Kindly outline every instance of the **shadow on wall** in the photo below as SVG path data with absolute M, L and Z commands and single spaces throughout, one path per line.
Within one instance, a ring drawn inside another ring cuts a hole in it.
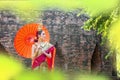
M 8 55 L 8 53 L 2 44 L 0 42 L 0 54 L 3 53 L 6 55 Z
M 64 62 L 65 61 L 64 56 L 62 53 L 62 51 L 61 46 L 60 48 L 58 42 L 56 42 L 54 46 L 55 46 L 56 50 L 55 65 L 55 67 L 60 68 L 64 68 L 64 65 L 62 65 Z M 62 64 L 57 64 L 60 63 Z
M 91 62 L 91 71 L 97 73 L 99 73 L 101 70 L 102 62 L 101 58 L 101 54 L 99 50 L 98 49 L 98 44 L 96 44 L 92 57 Z

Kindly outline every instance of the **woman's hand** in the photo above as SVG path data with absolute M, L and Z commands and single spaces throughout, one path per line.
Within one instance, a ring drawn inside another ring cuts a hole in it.
M 51 53 L 49 53 L 49 54 L 44 51 L 43 50 L 43 54 L 44 54 L 49 58 L 51 58 Z

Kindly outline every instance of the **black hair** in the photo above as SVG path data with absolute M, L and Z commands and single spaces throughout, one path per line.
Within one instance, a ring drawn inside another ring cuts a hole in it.
M 34 39 L 34 42 L 38 42 L 38 39 Z
M 42 31 L 42 30 L 38 31 L 37 30 L 37 35 L 41 35 Z

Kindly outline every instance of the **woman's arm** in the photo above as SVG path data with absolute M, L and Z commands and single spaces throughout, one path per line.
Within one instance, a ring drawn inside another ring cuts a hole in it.
M 33 60 L 34 56 L 34 51 L 35 53 L 34 49 L 35 51 L 35 47 L 36 46 L 32 45 L 32 50 L 31 53 L 32 51 L 31 57 Z
M 32 54 L 31 58 L 34 59 L 36 57 L 38 49 L 35 45 L 32 45 Z

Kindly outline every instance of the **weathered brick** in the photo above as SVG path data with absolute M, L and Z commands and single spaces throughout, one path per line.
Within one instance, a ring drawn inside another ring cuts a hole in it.
M 89 17 L 85 14 L 78 16 L 77 15 L 79 11 L 71 12 L 66 13 L 60 10 L 44 10 L 42 16 L 43 24 L 47 27 L 50 34 L 51 38 L 50 42 L 53 44 L 57 44 L 55 43 L 59 44 L 56 46 L 57 50 L 55 62 L 55 66 L 66 70 L 69 71 L 74 71 L 85 70 L 90 71 L 91 69 L 91 61 L 92 57 L 95 47 L 96 44 L 101 42 L 100 41 L 99 36 L 96 36 L 96 32 L 94 31 L 84 31 L 82 28 L 83 25 L 85 21 L 89 19 Z M 3 11 L 0 11 L 0 42 L 6 49 L 6 50 L 10 52 L 12 56 L 14 56 L 22 60 L 25 65 L 30 67 L 31 63 L 31 60 L 19 56 L 16 52 L 13 44 L 15 35 L 19 28 L 25 24 L 26 24 L 25 22 L 20 20 L 20 18 L 16 15 L 12 14 L 12 12 L 7 10 Z M 104 64 L 98 64 L 98 68 L 102 66 L 103 70 L 108 70 L 112 67 L 105 67 L 105 66 L 110 64 L 110 60 L 107 61 L 109 62 L 105 62 L 106 60 L 104 59 L 105 55 L 104 53 L 107 53 L 108 50 L 103 47 L 102 48 L 99 44 L 99 52 L 101 52 L 102 56 L 101 54 L 102 62 Z M 40 19 L 38 16 L 38 20 Z

